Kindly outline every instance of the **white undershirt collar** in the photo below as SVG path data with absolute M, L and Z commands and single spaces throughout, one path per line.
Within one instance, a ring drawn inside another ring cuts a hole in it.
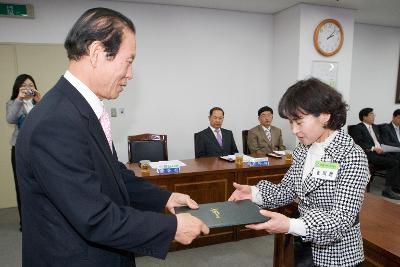
M 261 125 L 265 133 L 266 130 L 270 131 L 271 130 L 271 126 L 267 127 L 269 128 L 262 126 L 264 125 Z
M 78 91 L 85 99 L 91 107 L 92 109 L 95 113 L 98 119 L 101 115 L 103 113 L 103 109 L 104 105 L 102 100 L 101 100 L 96 96 L 92 90 L 91 90 L 81 81 L 70 72 L 67 70 L 64 75 L 64 78 L 68 80 Z

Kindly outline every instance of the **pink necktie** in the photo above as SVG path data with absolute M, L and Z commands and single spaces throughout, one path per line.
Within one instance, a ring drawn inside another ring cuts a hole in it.
M 110 147 L 110 148 L 112 152 L 112 140 L 111 125 L 109 115 L 105 109 L 106 108 L 103 108 L 103 112 L 101 116 L 100 117 L 100 122 L 102 126 L 104 132 Z
M 217 129 L 215 130 L 216 134 L 217 141 L 221 148 L 223 146 L 221 132 L 220 134 L 220 129 Z

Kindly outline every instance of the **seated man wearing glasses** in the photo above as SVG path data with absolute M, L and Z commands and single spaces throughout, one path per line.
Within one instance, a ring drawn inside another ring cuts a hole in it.
M 285 146 L 283 144 L 282 133 L 280 129 L 271 125 L 273 118 L 273 109 L 267 106 L 264 106 L 258 110 L 258 119 L 261 124 L 249 130 L 248 134 L 247 143 L 251 154 L 259 154 L 265 155 L 272 152 L 276 150 L 285 150 Z

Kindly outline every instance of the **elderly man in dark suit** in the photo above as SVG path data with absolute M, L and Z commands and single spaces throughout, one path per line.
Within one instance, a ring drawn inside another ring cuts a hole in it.
M 258 119 L 261 124 L 249 130 L 248 135 L 247 142 L 250 153 L 256 153 L 265 155 L 274 151 L 275 150 L 284 150 L 286 149 L 283 144 L 282 133 L 281 129 L 271 125 L 273 118 L 273 109 L 267 106 L 264 106 L 258 110 Z
M 393 113 L 392 121 L 384 126 L 381 130 L 382 140 L 383 144 L 389 145 L 391 146 L 400 147 L 400 133 L 399 129 L 400 123 L 400 109 L 396 109 Z
M 396 157 L 388 153 L 384 153 L 384 152 L 380 145 L 382 142 L 380 133 L 378 127 L 374 124 L 375 116 L 372 108 L 364 108 L 359 113 L 360 123 L 354 126 L 353 135 L 354 140 L 365 152 L 368 158 L 368 161 L 374 164 L 384 166 L 387 172 L 387 177 L 385 181 L 385 188 L 382 192 L 383 196 L 393 199 L 400 200 L 400 194 L 397 193 L 399 189 L 400 181 L 399 162 Z
M 198 158 L 202 157 L 221 156 L 230 155 L 238 152 L 233 136 L 232 131 L 225 129 L 221 128 L 224 118 L 224 111 L 219 107 L 215 107 L 210 110 L 208 119 L 209 117 L 210 126 L 202 131 L 195 134 L 194 138 L 195 140 L 195 157 Z
M 119 161 L 113 145 L 109 117 L 103 105 L 103 99 L 116 99 L 132 76 L 132 65 L 136 50 L 135 29 L 133 23 L 121 13 L 106 8 L 95 8 L 87 11 L 81 16 L 70 31 L 65 41 L 69 62 L 68 70 L 32 111 L 30 115 L 25 121 L 16 144 L 17 172 L 21 187 L 23 232 L 22 237 L 22 267 L 32 266 L 73 267 L 135 267 L 134 254 L 141 254 L 165 259 L 172 239 L 187 245 L 202 232 L 208 233 L 208 228 L 198 219 L 187 214 L 169 215 L 164 214 L 165 207 L 172 211 L 174 207 L 185 205 L 196 208 L 197 204 L 187 195 L 165 191 L 141 178 L 137 177 Z

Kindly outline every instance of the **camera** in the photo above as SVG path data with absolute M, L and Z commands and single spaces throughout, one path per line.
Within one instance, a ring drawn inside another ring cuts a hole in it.
M 33 89 L 28 89 L 27 91 L 26 89 L 25 95 L 28 96 L 34 96 L 35 95 L 35 91 L 34 93 Z

